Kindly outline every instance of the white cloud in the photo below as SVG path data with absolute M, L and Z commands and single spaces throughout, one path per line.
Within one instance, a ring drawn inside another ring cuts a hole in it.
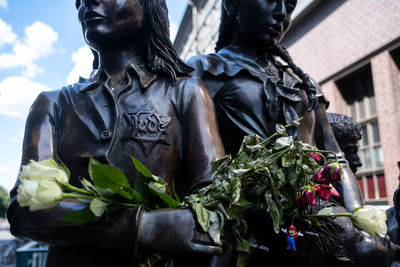
M 25 28 L 25 37 L 21 40 L 15 40 L 12 53 L 6 53 L 0 54 L 0 70 L 18 67 L 23 67 L 25 68 L 21 75 L 31 78 L 35 77 L 37 73 L 42 73 L 42 69 L 34 62 L 39 59 L 54 53 L 54 44 L 58 39 L 58 35 L 50 26 L 40 22 L 36 22 Z
M 80 76 L 84 77 L 88 77 L 90 74 L 92 70 L 92 63 L 94 58 L 92 53 L 89 47 L 85 46 L 80 48 L 77 51 L 72 54 L 72 60 L 75 64 L 73 68 L 68 75 L 67 80 L 67 84 L 71 84 L 77 82 Z
M 16 41 L 17 37 L 17 36 L 12 30 L 12 26 L 6 23 L 0 18 L 0 49 L 3 45 L 8 44 L 12 44 Z M 1 5 L 1 0 L 0 1 L 0 7 Z
M 0 7 L 6 9 L 8 9 L 8 5 L 7 0 L 0 0 Z
M 0 82 L 0 113 L 9 117 L 14 117 L 18 118 L 25 119 L 29 111 L 31 105 L 41 91 L 46 91 L 51 90 L 47 86 L 39 83 L 34 82 L 25 77 L 19 76 L 12 76 L 6 78 Z

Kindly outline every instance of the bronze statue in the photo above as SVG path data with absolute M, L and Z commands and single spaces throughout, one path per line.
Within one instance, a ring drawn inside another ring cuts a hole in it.
M 321 149 L 332 151 L 337 153 L 343 165 L 345 174 L 342 183 L 336 185 L 343 198 L 337 200 L 349 211 L 363 204 L 360 190 L 357 182 L 346 162 L 335 139 L 326 114 L 327 102 L 322 94 L 318 90 L 318 85 L 299 67 L 294 63 L 288 52 L 280 43 L 291 22 L 291 14 L 297 4 L 296 0 L 280 1 L 242 0 L 223 0 L 222 5 L 222 14 L 218 40 L 215 54 L 196 56 L 188 61 L 196 70 L 191 74 L 202 78 L 214 101 L 221 138 L 227 153 L 236 154 L 245 135 L 254 134 L 266 138 L 275 132 L 275 123 L 286 124 L 303 116 L 302 125 L 289 131 L 292 135 L 307 143 L 314 145 Z M 281 63 L 277 58 L 282 59 L 286 64 Z
M 335 152 L 339 157 L 345 173 L 342 182 L 335 185 L 341 193 L 341 198 L 336 199 L 344 208 L 336 206 L 336 210 L 342 212 L 346 209 L 350 211 L 364 204 L 357 181 L 348 166 L 336 141 L 326 114 L 327 102 L 315 82 L 299 67 L 294 63 L 288 52 L 280 43 L 291 22 L 291 15 L 297 3 L 297 0 L 223 0 L 219 39 L 216 45 L 216 54 L 194 56 L 187 62 L 196 69 L 192 74 L 202 78 L 215 104 L 221 138 L 227 153 L 236 154 L 245 135 L 257 134 L 265 139 L 275 132 L 276 123 L 285 124 L 304 117 L 299 127 L 290 129 L 290 134 L 298 139 L 322 149 Z M 323 223 L 324 228 L 314 227 L 300 229 L 308 229 L 299 250 L 295 255 L 285 252 L 282 242 L 283 238 L 277 236 L 267 230 L 268 215 L 264 210 L 249 211 L 248 220 L 251 236 L 247 239 L 256 241 L 256 248 L 267 247 L 269 252 L 254 251 L 250 260 L 250 266 L 259 266 L 260 262 L 272 262 L 280 266 L 378 266 L 390 266 L 396 253 L 396 247 L 386 238 L 372 237 L 354 228 L 349 220 L 332 220 Z M 315 213 L 319 208 L 317 204 L 309 213 Z M 322 207 L 331 204 L 321 203 Z
M 181 60 L 173 49 L 169 37 L 169 24 L 165 0 L 77 0 L 76 5 L 85 41 L 98 55 L 98 69 L 94 70 L 89 79 L 82 79 L 77 83 L 54 91 L 41 93 L 34 103 L 27 120 L 23 148 L 22 165 L 28 164 L 31 159 L 38 161 L 50 158 L 62 160 L 71 170 L 71 183 L 79 187 L 79 177 L 88 177 L 88 162 L 91 157 L 118 167 L 126 174 L 132 185 L 137 175 L 129 156 L 133 156 L 145 164 L 151 172 L 169 182 L 174 181 L 179 195 L 184 196 L 209 183 L 213 177 L 209 163 L 225 154 L 220 141 L 211 98 L 198 80 L 188 77 L 192 69 Z M 166 252 L 176 255 L 177 262 L 189 259 L 200 266 L 212 258 L 203 255 L 222 254 L 222 245 L 213 244 L 207 234 L 198 230 L 191 210 L 186 209 L 145 212 L 141 208 L 125 210 L 95 223 L 78 225 L 61 221 L 60 217 L 74 210 L 82 209 L 84 205 L 71 200 L 63 200 L 58 207 L 49 212 L 30 212 L 26 207 L 21 208 L 16 200 L 18 183 L 11 193 L 12 201 L 8 213 L 12 234 L 50 244 L 46 266 L 93 266 L 100 267 L 121 266 L 137 266 L 140 255 L 146 255 L 146 251 Z
M 350 169 L 355 173 L 357 172 L 357 168 L 362 166 L 360 158 L 358 155 L 358 151 L 359 147 L 358 143 L 362 136 L 361 133 L 361 128 L 359 124 L 350 117 L 343 114 L 331 113 L 327 113 L 329 121 L 333 131 L 336 140 L 340 148 L 349 164 Z

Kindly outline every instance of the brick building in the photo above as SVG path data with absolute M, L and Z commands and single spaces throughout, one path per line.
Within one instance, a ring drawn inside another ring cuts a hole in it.
M 360 155 L 363 165 L 356 174 L 365 200 L 369 203 L 382 204 L 391 203 L 393 194 L 398 185 L 398 174 L 397 161 L 400 161 L 400 0 L 299 0 L 293 18 L 292 26 L 283 41 L 297 64 L 320 84 L 324 93 L 331 102 L 328 111 L 346 114 L 351 116 L 361 124 L 363 137 L 360 143 Z M 188 6 L 174 44 L 181 56 L 186 59 L 195 54 L 212 52 L 217 38 L 221 0 L 192 0 Z

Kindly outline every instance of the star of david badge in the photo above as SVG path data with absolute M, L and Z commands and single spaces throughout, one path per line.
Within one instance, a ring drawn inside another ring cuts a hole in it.
M 142 108 L 139 112 L 135 113 L 125 113 L 124 115 L 128 122 L 129 127 L 125 131 L 122 139 L 132 139 L 136 141 L 140 146 L 146 157 L 150 155 L 154 148 L 158 143 L 170 145 L 165 138 L 165 132 L 170 123 L 171 118 L 167 116 L 159 114 L 152 105 L 147 104 L 146 106 Z

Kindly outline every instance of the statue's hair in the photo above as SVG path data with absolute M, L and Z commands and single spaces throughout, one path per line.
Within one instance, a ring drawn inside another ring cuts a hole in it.
M 150 25 L 149 33 L 147 37 L 148 56 L 147 61 L 149 66 L 153 71 L 166 74 L 172 81 L 175 81 L 177 76 L 188 76 L 194 69 L 186 64 L 184 62 L 175 51 L 170 40 L 169 22 L 167 6 L 165 0 L 142 0 L 144 6 L 146 22 Z
M 335 136 L 335 137 L 339 143 L 342 141 L 347 141 L 347 140 L 355 138 L 355 139 L 360 140 L 362 136 L 361 133 L 361 128 L 359 124 L 350 117 L 346 115 L 342 114 L 332 113 L 327 113 L 328 119 L 330 123 Z
M 236 18 L 236 14 L 238 6 L 241 0 L 222 0 L 221 16 L 220 23 L 219 34 L 215 49 L 217 52 L 224 47 L 228 45 L 232 42 L 237 23 Z M 316 87 L 313 82 L 307 74 L 299 67 L 295 64 L 292 58 L 286 48 L 282 44 L 278 44 L 273 47 L 268 49 L 271 54 L 280 58 L 287 63 L 289 67 L 301 80 L 308 97 L 309 102 L 308 109 L 310 112 L 313 109 L 317 101 L 316 93 Z
M 165 74 L 171 81 L 175 81 L 177 76 L 189 76 L 194 69 L 186 64 L 184 62 L 175 51 L 170 40 L 169 22 L 167 6 L 165 0 L 140 0 L 143 5 L 145 17 L 144 25 L 149 25 L 145 32 L 147 34 L 146 38 L 147 54 L 147 63 L 150 69 L 155 72 L 161 74 Z M 97 68 L 99 64 L 97 55 L 95 51 L 93 51 L 95 58 L 92 67 Z M 79 8 L 81 0 L 76 0 L 76 7 Z

